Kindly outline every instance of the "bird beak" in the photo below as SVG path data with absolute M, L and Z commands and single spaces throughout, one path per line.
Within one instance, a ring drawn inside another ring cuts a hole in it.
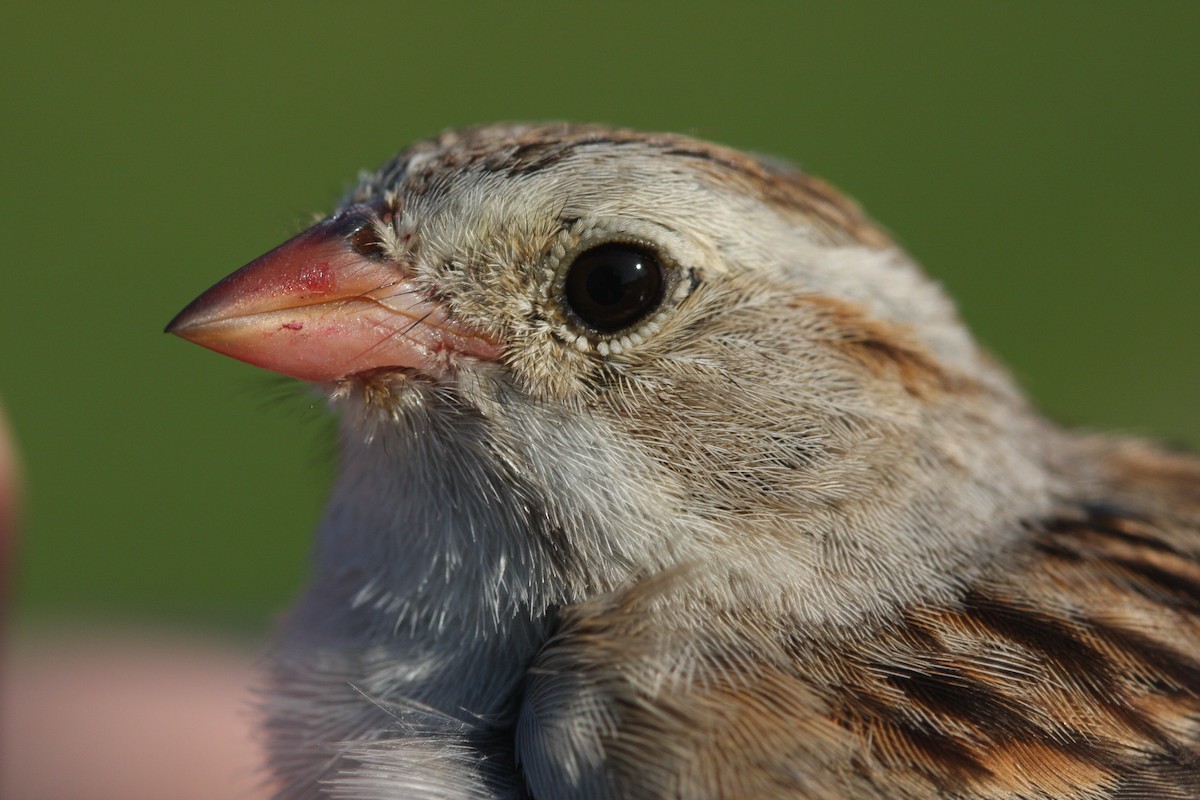
M 403 267 L 376 252 L 371 229 L 375 214 L 368 207 L 356 207 L 314 226 L 223 279 L 191 303 L 171 321 L 165 330 L 212 350 L 279 373 L 309 381 L 326 382 L 378 368 L 411 368 L 437 374 L 460 356 L 494 361 L 502 352 L 497 342 L 449 318 L 444 306 L 434 302 L 417 289 Z

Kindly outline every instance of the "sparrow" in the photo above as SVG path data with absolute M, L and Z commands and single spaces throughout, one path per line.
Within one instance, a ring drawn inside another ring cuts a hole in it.
M 262 689 L 263 732 L 278 798 L 536 798 L 766 798 L 1167 800 L 1200 797 L 1200 460 L 1140 440 L 1070 432 L 1039 416 L 1004 369 L 976 344 L 941 288 L 854 203 L 820 180 L 782 163 L 688 138 L 595 126 L 538 123 L 455 130 L 412 146 L 360 180 L 332 215 L 218 283 L 180 313 L 166 329 L 201 346 L 315 385 L 339 417 L 338 475 L 315 541 L 312 578 L 286 617 Z

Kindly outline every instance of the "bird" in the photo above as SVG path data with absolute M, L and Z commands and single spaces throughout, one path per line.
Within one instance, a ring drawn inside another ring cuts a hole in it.
M 1200 796 L 1200 459 L 1143 439 L 1069 430 L 1040 415 L 1004 367 L 975 341 L 945 293 L 880 225 L 829 184 L 781 161 L 686 137 L 595 125 L 532 122 L 452 130 L 412 145 L 356 182 L 332 214 L 201 294 L 166 329 L 208 349 L 314 385 L 338 419 L 337 475 L 314 544 L 311 577 L 281 623 L 258 695 L 266 762 L 279 798 L 458 799 L 708 798 L 1181 800 Z

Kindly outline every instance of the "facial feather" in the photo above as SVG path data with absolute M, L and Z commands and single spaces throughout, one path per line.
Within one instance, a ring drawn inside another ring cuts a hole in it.
M 772 171 L 738 154 L 677 139 L 569 130 L 551 146 L 542 146 L 546 129 L 508 130 L 514 144 L 494 149 L 495 130 L 453 135 L 404 156 L 363 181 L 350 199 L 367 203 L 383 192 L 397 210 L 389 257 L 412 264 L 419 281 L 466 322 L 510 343 L 504 370 L 460 387 L 462 402 L 481 410 L 480 432 L 498 467 L 527 481 L 520 496 L 552 518 L 572 589 L 610 590 L 633 576 L 692 560 L 726 563 L 733 574 L 755 575 L 763 593 L 810 621 L 850 624 L 863 615 L 880 615 L 916 593 L 951 589 L 983 554 L 1004 546 L 1002 531 L 1048 507 L 1049 481 L 1039 472 L 1037 442 L 1029 424 L 1011 422 L 1021 403 L 1005 376 L 977 353 L 937 289 L 844 199 L 805 176 Z M 563 316 L 557 281 L 562 263 L 594 242 L 613 239 L 643 242 L 655 248 L 673 272 L 668 301 L 647 323 L 612 337 L 591 335 Z M 969 385 L 979 398 L 966 414 L 954 390 Z
M 272 762 L 286 797 L 508 797 L 1115 798 L 1188 796 L 1200 771 L 1200 488 L 1197 462 L 1136 443 L 1071 435 L 1037 417 L 1003 369 L 977 347 L 944 294 L 857 206 L 817 179 L 785 166 L 686 138 L 589 126 L 514 126 L 455 131 L 415 145 L 360 181 L 339 211 L 301 239 L 341 259 L 340 235 L 364 274 L 386 276 L 363 296 L 387 310 L 401 292 L 426 304 L 426 317 L 400 320 L 381 350 L 420 327 L 423 344 L 394 349 L 406 363 L 335 375 L 327 387 L 341 426 L 340 472 L 316 545 L 316 575 L 288 618 L 264 700 Z M 586 292 L 647 299 L 631 318 L 592 319 L 574 303 L 582 262 L 600 252 L 627 271 L 585 285 Z

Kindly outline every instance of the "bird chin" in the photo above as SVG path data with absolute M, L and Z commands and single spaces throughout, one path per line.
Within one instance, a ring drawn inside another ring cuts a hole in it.
M 427 406 L 432 395 L 445 384 L 445 378 L 417 368 L 405 367 L 380 367 L 351 374 L 330 383 L 320 384 L 332 403 L 348 411 L 357 411 L 352 416 L 369 419 L 373 417 L 378 421 L 396 421 L 417 408 Z
M 343 396 L 360 393 L 369 394 L 398 394 L 411 391 L 415 383 L 432 384 L 438 382 L 438 378 L 428 372 L 414 368 L 397 366 L 374 368 L 351 374 L 330 383 L 322 384 L 332 394 Z

